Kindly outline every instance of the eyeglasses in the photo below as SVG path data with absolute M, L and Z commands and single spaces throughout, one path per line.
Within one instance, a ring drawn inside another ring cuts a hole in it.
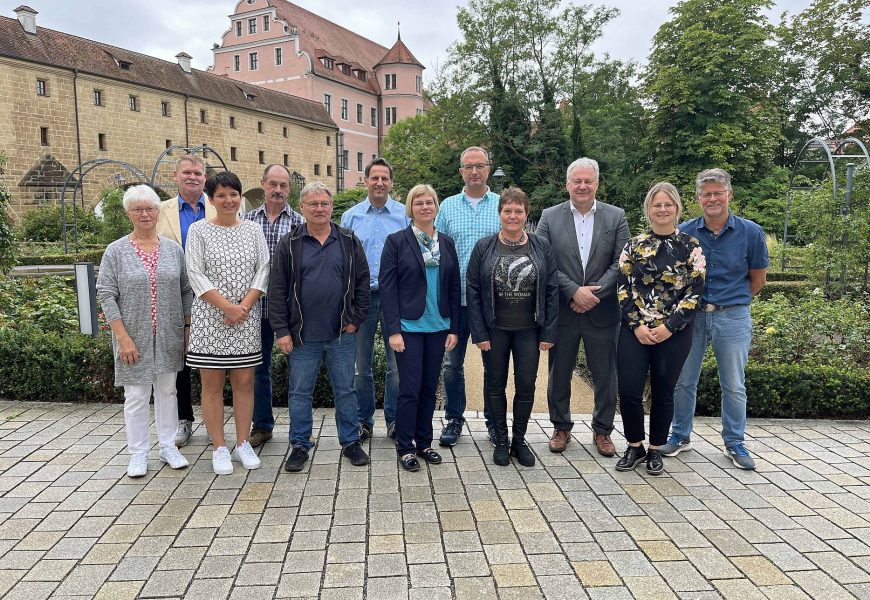
M 479 163 L 475 164 L 469 164 L 461 165 L 461 168 L 468 171 L 481 171 L 485 169 L 489 168 L 490 164 L 488 163 Z
M 146 208 L 133 208 L 129 209 L 129 213 L 137 214 L 141 215 L 146 213 L 151 214 L 157 213 L 159 209 L 156 207 L 148 207 Z
M 330 207 L 333 203 L 330 201 L 322 201 L 320 202 L 302 202 L 306 205 L 313 209 L 321 208 L 325 209 Z
M 570 185 L 575 186 L 579 186 L 585 183 L 588 187 L 589 186 L 594 184 L 598 182 L 596 180 L 574 179 L 576 180 L 571 180 L 569 181 Z
M 650 209 L 658 211 L 663 210 L 668 210 L 668 211 L 676 209 L 676 205 L 672 203 L 668 203 L 666 204 L 655 204 L 650 206 Z
M 698 194 L 698 197 L 705 200 L 710 200 L 711 198 L 722 199 L 726 197 L 729 192 L 725 190 L 718 190 L 720 191 L 708 192 Z

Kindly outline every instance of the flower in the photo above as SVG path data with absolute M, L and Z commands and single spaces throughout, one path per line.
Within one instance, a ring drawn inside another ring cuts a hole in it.
M 765 333 L 768 335 L 773 335 L 777 331 L 773 326 L 769 326 L 765 329 Z

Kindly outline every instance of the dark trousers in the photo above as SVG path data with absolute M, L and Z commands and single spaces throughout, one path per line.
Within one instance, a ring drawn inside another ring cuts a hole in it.
M 178 417 L 178 421 L 194 421 L 194 416 L 192 403 L 191 382 L 191 368 L 186 365 L 181 371 L 177 372 L 176 381 L 176 386 Z
M 274 417 L 272 407 L 272 397 L 273 391 L 271 375 L 272 352 L 274 344 L 274 333 L 268 319 L 261 319 L 261 329 L 262 363 L 254 368 L 254 403 L 252 423 L 253 428 L 272 431 L 274 427 Z
M 433 429 L 432 423 L 438 383 L 444 352 L 447 331 L 430 333 L 416 333 L 402 332 L 405 348 L 404 352 L 395 352 L 399 376 L 399 392 L 396 408 L 396 446 L 399 456 L 432 447 Z
M 486 405 L 491 416 L 499 444 L 508 442 L 506 388 L 508 377 L 509 359 L 513 355 L 515 394 L 513 404 L 513 415 L 512 436 L 514 444 L 523 442 L 534 403 L 535 386 L 540 354 L 539 345 L 539 331 L 537 327 L 513 331 L 496 328 L 489 329 L 490 350 L 482 354 L 486 368 L 487 386 Z
M 618 346 L 618 387 L 626 440 L 630 443 L 642 442 L 645 438 L 644 424 L 643 397 L 647 375 L 650 374 L 651 392 L 650 427 L 649 443 L 655 447 L 666 444 L 674 409 L 674 389 L 692 344 L 692 326 L 687 327 L 675 333 L 665 341 L 654 345 L 644 345 L 639 342 L 631 328 L 622 324 Z
M 570 410 L 571 392 L 571 382 L 576 365 L 580 343 L 582 338 L 587 363 L 593 380 L 594 404 L 592 419 L 592 429 L 595 434 L 609 435 L 612 430 L 616 407 L 617 389 L 616 361 L 617 341 L 619 334 L 619 323 L 602 327 L 594 325 L 587 315 L 575 313 L 567 304 L 560 304 L 559 325 L 555 346 L 549 351 L 548 364 L 549 368 L 547 393 L 550 419 L 556 429 L 570 431 L 573 427 Z

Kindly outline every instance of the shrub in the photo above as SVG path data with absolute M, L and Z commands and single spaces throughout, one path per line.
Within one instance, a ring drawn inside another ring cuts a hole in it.
M 776 294 L 781 294 L 786 296 L 798 298 L 809 295 L 821 285 L 817 282 L 808 280 L 793 280 L 779 279 L 775 278 L 768 281 L 766 285 L 760 290 L 757 296 L 758 300 L 765 300 L 770 298 Z
M 333 221 L 339 223 L 340 219 L 344 212 L 362 200 L 367 196 L 367 189 L 364 187 L 355 187 L 336 193 L 333 197 Z
M 58 253 L 21 254 L 17 258 L 18 265 L 71 265 L 77 262 L 92 262 L 96 265 L 100 264 L 105 248 L 101 246 L 96 246 L 89 245 L 86 247 L 80 247 L 80 251 L 67 254 L 62 254 L 62 247 Z
M 809 281 L 809 276 L 803 273 L 792 271 L 769 271 L 767 274 L 767 279 L 768 285 L 772 282 L 795 281 Z
M 57 242 L 63 240 L 63 224 L 60 205 L 50 205 L 29 211 L 22 216 L 19 237 L 29 241 Z M 94 215 L 93 211 L 81 208 L 77 208 L 75 212 L 76 225 L 78 230 L 79 241 L 83 243 L 100 234 L 102 222 Z M 72 205 L 66 205 L 68 242 L 72 242 L 74 238 L 73 221 L 73 209 Z
M 55 276 L 38 278 L 14 278 L 0 279 L 0 327 L 21 328 L 33 327 L 42 331 L 60 334 L 79 331 L 75 290 L 73 280 Z
M 8 273 L 15 264 L 16 249 L 11 221 L 7 211 L 10 198 L 5 182 L 2 175 L 6 160 L 5 154 L 0 153 L 0 275 Z
M 123 198 L 124 190 L 120 188 L 110 188 L 102 191 L 102 214 L 103 222 L 102 231 L 100 238 L 103 243 L 108 244 L 128 234 L 132 231 L 132 224 L 123 208 Z

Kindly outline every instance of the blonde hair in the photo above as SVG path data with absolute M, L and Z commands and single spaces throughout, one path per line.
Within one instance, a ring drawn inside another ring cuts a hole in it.
M 438 196 L 433 187 L 427 184 L 418 184 L 409 191 L 406 198 L 405 208 L 406 216 L 411 219 L 413 219 L 412 208 L 412 203 L 414 199 L 424 195 L 430 195 L 434 200 L 436 208 L 436 213 L 440 206 Z
M 676 212 L 674 222 L 675 227 L 679 224 L 683 208 L 679 193 L 675 186 L 668 182 L 659 182 L 652 186 L 646 195 L 643 206 L 644 210 L 644 216 L 648 224 L 651 222 L 649 215 L 650 206 L 654 196 L 660 192 L 664 192 L 676 206 Z

